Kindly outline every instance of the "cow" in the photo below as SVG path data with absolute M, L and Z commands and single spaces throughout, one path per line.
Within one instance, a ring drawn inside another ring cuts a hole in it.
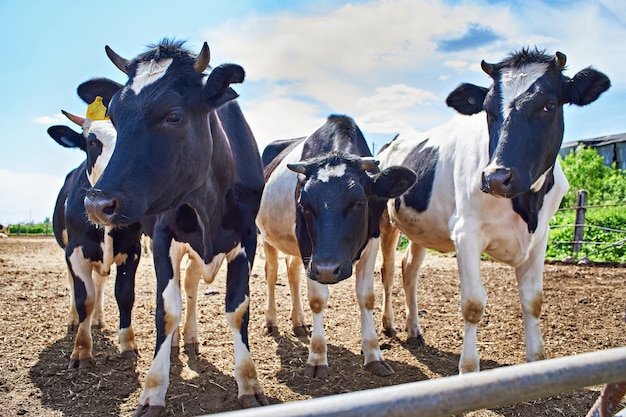
M 0 224 L 0 238 L 8 238 L 9 232 L 9 227 L 8 225 Z
M 133 59 L 123 58 L 106 45 L 105 50 L 112 62 L 128 76 L 128 81 L 113 97 L 109 106 L 109 115 L 117 130 L 116 148 L 98 182 L 88 190 L 84 202 L 91 222 L 113 226 L 129 225 L 147 215 L 156 217 L 153 235 L 153 254 L 157 284 L 155 321 L 157 334 L 154 358 L 146 376 L 135 415 L 154 416 L 163 411 L 169 379 L 170 348 L 181 317 L 181 296 L 178 265 L 183 255 L 189 251 L 201 261 L 199 274 L 211 282 L 224 260 L 228 262 L 225 299 L 226 315 L 234 340 L 235 373 L 239 403 L 244 408 L 269 404 L 257 377 L 248 342 L 249 302 L 249 276 L 255 254 L 257 236 L 254 222 L 264 186 L 261 158 L 253 135 L 236 101 L 238 95 L 229 85 L 244 81 L 244 68 L 235 64 L 223 64 L 209 70 L 210 52 L 206 42 L 197 56 L 187 49 L 183 41 L 164 39 Z
M 444 252 L 456 251 L 461 293 L 461 310 L 464 323 L 464 339 L 459 364 L 459 373 L 479 371 L 479 357 L 477 349 L 477 327 L 485 309 L 487 296 L 481 279 L 479 262 L 482 252 L 515 268 L 523 317 L 527 362 L 546 358 L 539 320 L 542 302 L 543 267 L 550 219 L 556 211 L 569 186 L 557 159 L 564 132 L 563 107 L 566 103 L 583 106 L 595 101 L 610 85 L 609 77 L 594 69 L 587 67 L 570 78 L 562 73 L 566 62 L 565 54 L 548 55 L 545 51 L 530 47 L 512 53 L 500 63 L 492 64 L 482 61 L 481 67 L 492 79 L 491 87 L 486 88 L 464 83 L 447 96 L 446 104 L 461 113 L 449 122 L 417 136 L 399 136 L 378 153 L 382 167 L 399 164 L 414 169 L 419 179 L 404 195 L 388 202 L 388 213 L 381 222 L 382 279 L 384 288 L 383 327 L 386 334 L 395 335 L 390 295 L 393 278 L 395 249 L 400 231 L 410 242 L 402 261 L 402 273 L 407 306 L 406 326 L 409 342 L 421 346 L 424 342 L 417 309 L 417 284 L 420 266 L 428 249 Z
M 325 378 L 329 372 L 323 316 L 329 295 L 329 286 L 349 278 L 355 269 L 357 298 L 361 314 L 362 347 L 365 367 L 375 375 L 388 376 L 395 372 L 385 361 L 379 346 L 373 318 L 374 299 L 373 288 L 373 276 L 379 241 L 379 220 L 389 198 L 400 196 L 415 180 L 415 174 L 411 170 L 400 167 L 389 167 L 382 171 L 378 169 L 378 162 L 373 158 L 361 131 L 352 118 L 341 115 L 330 115 L 326 123 L 305 139 L 294 139 L 266 168 L 265 176 L 267 180 L 256 222 L 261 234 L 266 257 L 265 267 L 268 289 L 266 315 L 267 327 L 270 332 L 277 328 L 274 292 L 279 251 L 286 254 L 288 261 L 288 277 L 291 288 L 293 328 L 299 335 L 306 330 L 300 299 L 299 284 L 302 267 L 306 267 L 308 296 L 313 318 L 313 326 L 305 375 L 314 378 Z
M 91 326 L 104 326 L 104 285 L 114 263 L 116 267 L 115 296 L 119 311 L 119 340 L 122 358 L 136 358 L 138 353 L 132 321 L 132 310 L 134 302 L 135 273 L 140 259 L 139 239 L 141 232 L 141 224 L 133 223 L 124 228 L 100 227 L 89 223 L 83 202 L 86 190 L 96 183 L 115 145 L 116 131 L 109 120 L 85 118 L 63 111 L 69 119 L 83 128 L 81 134 L 67 126 L 61 125 L 52 126 L 46 131 L 57 143 L 66 148 L 77 148 L 85 152 L 86 160 L 68 174 L 57 198 L 53 214 L 53 232 L 58 244 L 65 252 L 70 288 L 70 307 L 68 317 L 68 329 L 76 332 L 74 347 L 70 357 L 69 369 L 94 366 Z M 90 105 L 90 109 L 98 105 L 105 111 L 101 96 Z

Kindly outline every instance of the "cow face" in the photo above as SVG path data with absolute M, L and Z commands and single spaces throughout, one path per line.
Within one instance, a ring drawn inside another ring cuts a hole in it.
M 368 158 L 361 158 L 339 152 L 333 152 L 323 156 L 288 165 L 289 169 L 299 173 L 299 184 L 297 194 L 296 234 L 302 257 L 310 278 L 324 284 L 333 284 L 352 276 L 352 263 L 359 259 L 361 252 L 371 237 L 378 235 L 378 221 L 388 198 L 397 197 L 409 188 L 415 181 L 415 175 L 411 170 L 400 167 L 392 167 L 374 176 L 367 171 L 377 170 L 378 161 Z
M 581 106 L 591 103 L 610 87 L 610 80 L 603 74 L 590 68 L 580 71 L 571 79 L 561 74 L 567 58 L 558 51 L 555 56 L 549 56 L 537 50 L 523 50 L 500 63 L 489 64 L 482 60 L 482 68 L 494 81 L 489 89 L 464 83 L 447 97 L 447 104 L 463 114 L 473 114 L 485 110 L 489 134 L 489 162 L 482 172 L 481 190 L 492 195 L 511 198 L 531 190 L 538 191 L 542 187 L 554 164 L 563 139 L 563 104 L 568 103 Z
M 70 148 L 78 148 L 84 151 L 87 156 L 87 169 L 86 174 L 91 185 L 95 184 L 106 166 L 115 146 L 116 138 L 116 132 L 110 121 L 106 120 L 94 120 L 88 119 L 63 111 L 68 118 L 81 126 L 83 130 L 82 134 L 76 132 L 69 127 L 60 125 L 52 126 L 48 129 L 48 134 L 58 143 L 62 146 Z
M 207 77 L 203 73 L 209 64 L 210 54 L 206 42 L 200 54 L 196 56 L 183 49 L 181 42 L 164 41 L 133 60 L 125 60 L 107 47 L 107 53 L 114 63 L 129 76 L 128 83 L 112 97 L 109 107 L 109 115 L 117 131 L 117 145 L 102 176 L 86 196 L 85 205 L 92 221 L 109 225 L 119 225 L 135 222 L 144 215 L 158 214 L 187 203 L 195 208 L 200 204 L 190 195 L 199 190 L 210 190 L 214 188 L 210 182 L 215 176 L 227 177 L 235 175 L 228 170 L 220 170 L 211 163 L 216 137 L 224 134 L 213 110 L 238 96 L 228 85 L 243 81 L 243 68 L 230 64 L 215 68 Z M 228 159 L 229 155 L 225 152 L 221 159 Z

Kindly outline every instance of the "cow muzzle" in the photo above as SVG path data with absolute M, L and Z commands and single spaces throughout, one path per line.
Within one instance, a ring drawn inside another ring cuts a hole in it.
M 322 284 L 335 284 L 351 276 L 351 269 L 346 272 L 343 262 L 335 259 L 324 259 L 317 261 L 311 261 L 309 269 L 309 278 Z
M 513 171 L 509 168 L 487 168 L 482 172 L 481 181 L 481 190 L 486 193 L 500 197 L 511 198 L 516 194 L 513 190 Z
M 93 189 L 88 190 L 84 199 L 84 205 L 88 215 L 89 220 L 94 223 L 112 226 L 115 225 L 119 203 L 116 199 L 105 195 L 100 189 Z

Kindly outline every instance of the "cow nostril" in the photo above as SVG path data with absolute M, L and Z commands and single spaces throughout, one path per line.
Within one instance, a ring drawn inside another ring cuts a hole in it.
M 341 267 L 342 266 L 338 265 L 333 272 L 333 274 L 336 278 L 337 277 L 340 275 Z
M 111 201 L 109 205 L 104 207 L 101 212 L 107 216 L 111 216 L 114 215 L 117 208 L 117 201 L 113 200 L 114 201 Z

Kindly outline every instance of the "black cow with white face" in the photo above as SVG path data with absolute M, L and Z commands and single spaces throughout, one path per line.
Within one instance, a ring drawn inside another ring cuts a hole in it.
M 134 302 L 135 273 L 139 262 L 141 225 L 136 222 L 121 229 L 97 226 L 89 223 L 83 202 L 86 191 L 97 181 L 113 150 L 116 138 L 115 130 L 109 120 L 94 120 L 63 112 L 69 119 L 82 127 L 82 134 L 66 126 L 59 125 L 50 127 L 47 132 L 61 146 L 80 149 L 86 153 L 86 160 L 68 174 L 56 202 L 53 215 L 53 231 L 58 244 L 64 249 L 70 286 L 70 308 L 68 326 L 70 330 L 77 330 L 73 352 L 70 356 L 70 368 L 91 366 L 93 362 L 91 326 L 102 326 L 104 322 L 104 285 L 113 263 L 117 267 L 115 293 L 120 315 L 119 326 L 119 341 L 123 357 L 134 358 L 138 352 L 132 322 L 132 310 Z M 91 102 L 92 97 L 83 97 L 86 101 Z
M 205 73 L 211 57 L 206 42 L 198 56 L 185 49 L 182 42 L 165 40 L 132 60 L 124 59 L 107 47 L 107 54 L 117 67 L 129 76 L 127 83 L 113 97 L 109 106 L 110 117 L 117 130 L 117 145 L 99 181 L 87 193 L 84 203 L 91 221 L 112 226 L 121 226 L 136 222 L 147 214 L 156 216 L 153 237 L 153 255 L 157 279 L 156 316 L 157 339 L 154 358 L 145 380 L 136 415 L 155 416 L 163 409 L 169 379 L 170 349 L 181 318 L 181 292 L 177 266 L 185 253 L 193 253 L 201 262 L 198 273 L 211 282 L 225 259 L 228 263 L 226 297 L 226 316 L 234 337 L 235 375 L 239 390 L 238 398 L 244 408 L 268 403 L 258 382 L 255 368 L 248 346 L 249 276 L 256 248 L 256 229 L 254 223 L 264 185 L 261 161 L 254 137 L 235 99 L 238 95 L 228 86 L 244 81 L 244 70 L 236 64 L 224 64 Z
M 588 67 L 570 78 L 562 73 L 566 59 L 562 53 L 548 55 L 536 49 L 524 49 L 495 64 L 482 63 L 482 69 L 491 77 L 493 84 L 488 88 L 463 83 L 447 97 L 447 104 L 463 115 L 418 137 L 398 137 L 378 154 L 382 167 L 400 164 L 416 170 L 419 181 L 402 196 L 388 203 L 388 217 L 381 223 L 382 270 L 385 295 L 383 326 L 388 334 L 395 334 L 390 298 L 393 278 L 393 258 L 399 231 L 411 241 L 402 264 L 408 312 L 406 325 L 411 342 L 424 344 L 417 309 L 417 284 L 419 269 L 428 248 L 443 252 L 456 251 L 461 287 L 461 309 L 465 324 L 464 342 L 459 367 L 461 373 L 479 370 L 479 358 L 476 346 L 478 325 L 486 306 L 486 293 L 480 277 L 480 255 L 484 253 L 515 268 L 523 316 L 527 361 L 546 358 L 539 320 L 542 302 L 543 265 L 550 221 L 569 186 L 556 158 L 563 138 L 563 107 L 566 103 L 583 106 L 595 101 L 611 84 L 606 75 Z
M 409 168 L 389 167 L 381 172 L 378 168 L 378 161 L 373 159 L 361 131 L 350 117 L 333 115 L 329 117 L 326 123 L 307 138 L 294 140 L 266 166 L 267 181 L 256 222 L 262 235 L 266 258 L 266 273 L 268 284 L 266 323 L 269 331 L 277 329 L 274 291 L 279 250 L 287 255 L 288 271 L 292 301 L 292 323 L 297 334 L 304 333 L 305 325 L 299 295 L 300 269 L 306 267 L 309 303 L 313 313 L 313 328 L 305 375 L 323 379 L 328 373 L 327 347 L 324 334 L 323 315 L 329 296 L 328 285 L 350 278 L 355 268 L 357 297 L 361 313 L 362 347 L 366 367 L 375 374 L 385 376 L 393 374 L 393 370 L 385 361 L 379 347 L 373 320 L 373 273 L 379 242 L 379 220 L 388 199 L 399 196 L 415 181 L 415 175 Z

